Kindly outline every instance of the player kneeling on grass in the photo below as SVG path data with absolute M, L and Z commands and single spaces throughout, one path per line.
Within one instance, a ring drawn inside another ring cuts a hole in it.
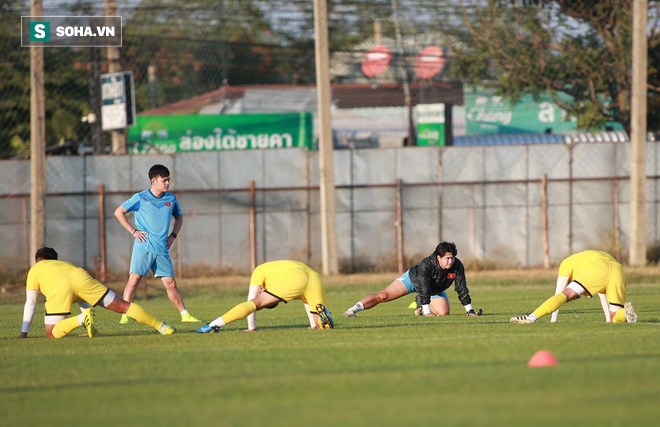
M 440 242 L 432 254 L 421 261 L 419 265 L 413 267 L 381 291 L 367 296 L 348 309 L 344 314 L 347 317 L 356 317 L 357 312 L 371 308 L 380 303 L 392 301 L 410 293 L 418 293 L 421 311 L 416 310 L 416 314 L 423 314 L 429 317 L 449 315 L 449 303 L 445 291 L 453 284 L 461 303 L 464 307 L 468 316 L 477 316 L 482 314 L 481 309 L 477 312 L 473 309 L 465 277 L 465 269 L 460 260 L 456 258 L 457 250 L 454 242 Z M 432 300 L 432 296 L 438 296 Z
M 624 302 L 626 298 L 626 281 L 623 267 L 609 254 L 603 251 L 587 250 L 573 255 L 563 260 L 559 268 L 557 283 L 557 294 L 548 299 L 529 315 L 510 318 L 510 323 L 521 324 L 532 324 L 545 315 L 555 312 L 566 303 L 576 299 L 585 293 L 588 297 L 604 293 L 609 306 L 609 319 L 615 323 L 633 323 L 637 322 L 637 316 L 630 302 Z
M 201 333 L 218 332 L 222 326 L 243 318 L 248 317 L 248 331 L 256 330 L 256 317 L 255 312 L 264 308 L 273 308 L 282 301 L 286 303 L 295 299 L 302 300 L 310 322 L 310 329 L 330 329 L 334 327 L 334 323 L 326 306 L 326 294 L 320 274 L 302 262 L 289 260 L 279 260 L 265 263 L 257 267 L 252 273 L 249 286 L 248 301 L 237 305 L 226 313 L 209 323 L 197 329 L 196 332 Z M 310 305 L 314 310 L 310 311 Z
M 48 338 L 62 338 L 80 326 L 85 326 L 88 335 L 91 339 L 95 335 L 94 315 L 92 306 L 100 305 L 105 308 L 120 313 L 125 313 L 139 322 L 151 326 L 164 335 L 169 335 L 175 332 L 173 328 L 157 320 L 136 304 L 127 302 L 116 296 L 114 292 L 92 278 L 84 269 L 76 267 L 69 263 L 57 260 L 58 256 L 57 252 L 51 248 L 45 247 L 38 249 L 35 255 L 36 264 L 28 272 L 26 288 L 26 300 L 20 338 L 27 338 L 36 308 L 37 297 L 39 290 L 46 297 L 45 308 L 45 328 Z M 80 315 L 67 318 L 71 313 L 71 306 L 78 301 L 84 301 L 79 303 L 83 311 Z

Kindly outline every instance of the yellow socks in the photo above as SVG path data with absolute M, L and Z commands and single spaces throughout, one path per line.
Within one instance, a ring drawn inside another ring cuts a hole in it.
M 78 319 L 78 316 L 74 316 L 60 321 L 53 327 L 52 332 L 54 338 L 61 338 L 67 335 L 72 331 L 82 325 Z
M 126 315 L 134 319 L 138 322 L 143 324 L 148 325 L 158 330 L 162 326 L 162 322 L 159 321 L 149 314 L 140 306 L 134 303 L 131 303 L 128 310 L 127 309 Z
M 624 308 L 620 308 L 622 309 L 617 310 L 613 318 L 613 323 L 623 323 L 627 322 L 627 320 L 624 313 Z
M 256 312 L 256 305 L 251 301 L 247 301 L 237 305 L 222 316 L 221 317 L 225 324 L 228 324 L 232 322 L 246 317 L 250 314 Z
M 567 302 L 567 298 L 562 292 L 549 298 L 543 303 L 532 313 L 536 318 L 540 318 L 544 316 L 553 312 L 558 309 Z

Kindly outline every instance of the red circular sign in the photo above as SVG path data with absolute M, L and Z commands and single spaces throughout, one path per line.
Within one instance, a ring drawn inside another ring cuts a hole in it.
M 368 77 L 375 77 L 383 73 L 389 64 L 391 59 L 391 54 L 389 49 L 385 46 L 380 45 L 373 48 L 368 52 L 366 54 L 361 66 L 361 69 L 364 75 Z
M 445 58 L 444 51 L 440 48 L 436 46 L 430 46 L 423 49 L 417 57 L 415 65 L 415 72 L 420 79 L 431 79 L 443 69 L 445 64 Z

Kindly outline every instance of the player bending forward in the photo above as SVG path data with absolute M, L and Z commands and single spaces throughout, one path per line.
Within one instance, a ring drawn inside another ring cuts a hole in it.
M 449 302 L 445 290 L 453 285 L 468 316 L 481 316 L 482 310 L 474 311 L 465 278 L 465 269 L 460 260 L 456 258 L 457 248 L 453 242 L 441 242 L 430 256 L 423 259 L 420 264 L 411 268 L 381 291 L 367 296 L 348 309 L 344 314 L 348 318 L 356 317 L 356 313 L 373 307 L 380 303 L 392 301 L 410 293 L 418 293 L 421 307 L 421 313 L 428 317 L 449 315 Z
M 517 324 L 532 324 L 542 317 L 556 311 L 567 302 L 574 300 L 585 294 L 589 297 L 600 293 L 604 293 L 609 304 L 609 317 L 613 323 L 636 323 L 638 317 L 630 302 L 624 302 L 626 298 L 626 281 L 623 267 L 609 254 L 603 251 L 587 250 L 573 255 L 563 260 L 559 268 L 557 283 L 557 290 L 562 291 L 549 298 L 533 312 L 526 316 L 511 317 L 510 322 Z
M 62 338 L 80 326 L 85 326 L 89 337 L 93 337 L 95 333 L 93 309 L 89 305 L 94 306 L 98 305 L 121 314 L 127 314 L 139 322 L 152 327 L 164 335 L 169 335 L 175 332 L 173 328 L 155 319 L 137 304 L 128 302 L 116 296 L 114 292 L 92 278 L 84 269 L 76 267 L 69 263 L 57 260 L 58 256 L 57 252 L 52 248 L 45 247 L 38 249 L 35 255 L 36 264 L 28 271 L 26 289 L 26 300 L 20 338 L 27 338 L 36 308 L 37 297 L 39 290 L 46 297 L 45 308 L 45 327 L 46 335 L 50 338 Z M 71 306 L 78 301 L 84 301 L 88 303 L 79 303 L 83 311 L 80 315 L 67 318 L 71 313 Z
M 195 330 L 199 333 L 217 332 L 225 325 L 243 318 L 248 317 L 248 331 L 256 330 L 256 317 L 255 312 L 264 308 L 274 308 L 282 301 L 286 303 L 294 299 L 302 300 L 310 322 L 310 329 L 330 329 L 334 327 L 334 323 L 326 306 L 326 293 L 320 275 L 304 263 L 290 260 L 279 260 L 265 263 L 256 267 L 251 276 L 247 301 L 236 306 L 218 318 Z

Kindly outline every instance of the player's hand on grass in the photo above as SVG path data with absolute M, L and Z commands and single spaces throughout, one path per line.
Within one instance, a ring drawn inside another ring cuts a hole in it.
M 483 312 L 483 311 L 484 310 L 480 309 L 476 312 L 472 309 L 465 314 L 468 316 L 481 316 Z

